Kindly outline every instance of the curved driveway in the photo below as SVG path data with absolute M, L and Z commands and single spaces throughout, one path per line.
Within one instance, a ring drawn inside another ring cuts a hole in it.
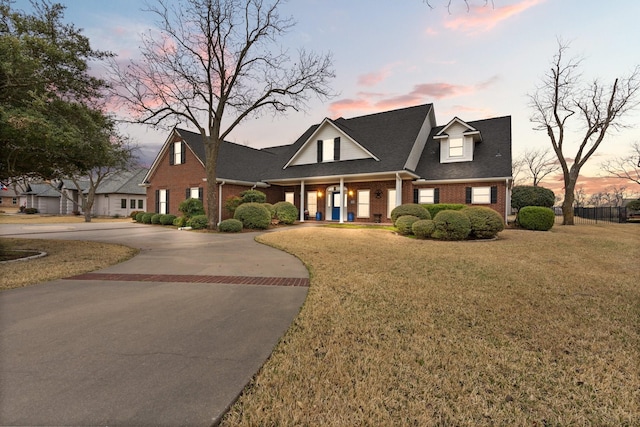
M 86 224 L 0 225 L 0 236 L 95 241 L 118 243 L 140 248 L 140 254 L 128 261 L 90 274 L 0 293 L 0 425 L 69 425 L 206 426 L 215 424 L 267 358 L 298 312 L 307 294 L 308 273 L 300 261 L 290 255 L 254 242 L 255 233 L 229 234 L 207 234 L 129 223 L 90 223 Z

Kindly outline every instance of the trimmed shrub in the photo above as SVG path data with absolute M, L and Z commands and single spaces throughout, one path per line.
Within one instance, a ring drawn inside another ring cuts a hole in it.
M 205 213 L 202 201 L 196 198 L 189 198 L 180 203 L 178 210 L 184 214 L 188 218 L 199 215 L 204 215 Z
M 391 212 L 391 218 L 395 227 L 396 221 L 399 217 L 407 215 L 415 216 L 421 219 L 431 219 L 429 212 L 425 209 L 423 205 L 415 204 L 411 203 L 409 204 L 403 204 L 394 208 Z
M 521 208 L 518 214 L 518 222 L 520 226 L 526 229 L 531 230 L 547 231 L 553 227 L 555 220 L 555 214 L 553 210 L 547 207 L 531 206 L 526 206 Z
M 416 216 L 410 215 L 404 215 L 397 218 L 395 222 L 395 226 L 400 234 L 404 235 L 408 235 L 413 233 L 412 228 L 413 223 L 420 220 L 420 218 Z
M 173 222 L 176 218 L 176 216 L 172 214 L 165 214 L 160 216 L 160 224 L 165 225 L 173 225 Z
M 432 220 L 417 220 L 412 225 L 412 231 L 414 235 L 418 238 L 423 239 L 429 238 L 433 232 L 435 228 L 435 222 Z
M 469 218 L 471 226 L 471 236 L 481 239 L 487 239 L 494 238 L 500 231 L 504 230 L 504 222 L 501 216 L 494 210 L 487 207 L 477 206 L 465 207 L 461 212 Z
M 271 215 L 268 209 L 259 203 L 242 203 L 236 210 L 234 214 L 234 218 L 242 222 L 244 228 L 257 229 L 266 229 L 270 225 L 271 219 Z
M 251 190 L 246 190 L 240 193 L 240 197 L 242 200 L 242 204 L 247 203 L 265 203 L 267 199 L 266 194 L 258 190 L 250 189 Z
M 276 210 L 274 205 L 269 203 L 262 203 L 262 205 L 268 209 L 271 214 L 271 218 L 274 218 L 276 215 Z
M 453 211 L 461 210 L 467 206 L 463 204 L 453 204 L 439 203 L 437 204 L 424 204 L 420 206 L 424 207 L 431 214 L 430 219 L 434 219 L 437 214 L 441 211 L 446 210 L 455 210 Z
M 143 216 L 147 213 L 143 211 L 141 211 L 136 214 L 135 218 L 134 218 L 136 222 L 141 223 L 143 222 Z
M 152 213 L 146 213 L 142 215 L 142 220 L 141 222 L 145 224 L 151 224 L 151 220 L 153 215 L 155 215 Z
M 234 214 L 237 207 L 241 204 L 242 204 L 242 200 L 240 197 L 236 196 L 229 196 L 225 201 L 225 209 L 233 215 Z
M 180 217 L 176 217 L 173 221 L 173 225 L 179 227 L 184 227 L 187 225 L 188 219 L 187 217 L 183 216 L 178 216 Z
M 636 210 L 640 210 L 640 199 L 636 200 L 634 200 L 628 203 L 626 207 L 631 210 L 638 211 Z
M 25 214 L 34 214 L 38 213 L 38 209 L 37 208 L 29 207 L 30 208 L 25 208 L 24 211 Z
M 289 202 L 283 201 L 277 203 L 274 205 L 275 211 L 275 217 L 281 222 L 285 224 L 293 224 L 298 217 L 299 212 L 295 206 Z
M 154 224 L 160 224 L 160 218 L 162 215 L 163 214 L 155 213 L 157 214 L 153 214 L 151 218 L 151 223 Z
M 136 218 L 137 214 L 142 213 L 140 212 L 144 213 L 143 211 L 139 211 L 135 210 L 136 211 L 132 211 L 129 215 L 131 219 L 136 220 Z
M 535 186 L 516 186 L 512 189 L 511 206 L 512 208 L 518 210 L 526 206 L 540 206 L 550 208 L 555 204 L 555 196 L 553 191 L 543 187 Z
M 206 215 L 198 215 L 191 217 L 187 222 L 187 226 L 189 226 L 193 228 L 194 229 L 203 229 L 207 228 L 208 224 L 208 219 Z
M 219 231 L 224 232 L 239 232 L 242 230 L 243 226 L 242 222 L 236 219 L 227 219 L 220 222 L 219 227 Z
M 467 238 L 471 231 L 471 224 L 469 219 L 463 212 L 452 210 L 443 210 L 438 213 L 434 219 L 435 228 L 431 236 L 433 238 L 441 240 L 463 240 Z

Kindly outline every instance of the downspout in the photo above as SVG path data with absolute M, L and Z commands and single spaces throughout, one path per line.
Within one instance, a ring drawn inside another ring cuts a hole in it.
M 509 180 L 507 177 L 505 180 L 505 224 L 508 223 L 509 209 L 510 205 L 509 190 Z
M 221 221 L 222 211 L 222 188 L 225 183 L 225 181 L 222 181 L 219 185 L 219 198 L 218 196 L 219 202 L 219 221 L 217 225 L 219 225 Z

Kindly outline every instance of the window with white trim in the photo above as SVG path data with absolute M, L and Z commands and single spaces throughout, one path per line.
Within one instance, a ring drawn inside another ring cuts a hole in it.
M 158 213 L 162 214 L 166 214 L 168 212 L 167 207 L 167 191 L 166 189 L 162 189 L 158 191 L 159 197 L 159 203 L 158 205 L 159 209 Z
M 491 204 L 491 187 L 472 187 L 472 204 Z
M 15 205 L 17 204 L 17 199 L 18 198 L 14 197 L 12 199 L 12 204 Z
M 449 157 L 462 157 L 464 154 L 464 139 L 461 137 L 457 137 L 455 138 L 449 138 Z
M 142 199 L 138 199 L 137 203 L 138 207 L 138 209 L 144 209 L 144 201 Z
M 357 190 L 357 217 L 362 218 L 370 218 L 370 190 Z
M 136 200 L 134 199 L 130 199 L 130 209 L 135 209 L 136 205 Z
M 317 192 L 315 191 L 311 191 L 307 192 L 307 207 L 309 215 L 315 217 L 316 214 L 318 210 L 317 207 Z
M 121 199 L 121 207 L 122 209 L 126 209 L 127 205 L 127 200 L 125 199 Z
M 295 197 L 294 192 L 285 192 L 285 201 L 290 203 L 294 204 Z
M 190 198 L 199 199 L 199 187 L 191 187 L 190 190 Z
M 421 204 L 434 204 L 435 202 L 435 192 L 433 188 L 428 188 L 426 189 L 419 189 L 418 192 L 418 203 Z
M 183 163 L 182 158 L 182 142 L 176 142 L 173 144 L 174 150 L 174 165 L 182 164 Z
M 396 206 L 396 190 L 394 189 L 389 189 L 388 192 L 388 201 L 387 218 L 391 218 L 391 212 Z

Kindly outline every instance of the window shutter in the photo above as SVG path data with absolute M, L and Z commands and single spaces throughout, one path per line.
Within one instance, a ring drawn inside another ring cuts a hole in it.
M 165 203 L 166 201 L 165 213 L 167 214 L 171 213 L 170 212 L 169 195 L 170 191 L 168 188 L 166 191 L 166 198 Z
M 322 140 L 318 140 L 317 143 L 317 162 L 319 163 L 323 162 L 323 142 Z
M 436 204 L 440 203 L 439 194 L 439 188 L 435 188 L 434 191 L 434 204 Z
M 494 204 L 498 202 L 498 190 L 497 186 L 492 186 L 491 189 L 491 203 Z
M 470 187 L 466 187 L 466 199 L 465 203 L 467 204 L 471 204 L 472 202 L 472 188 Z
M 336 137 L 335 139 L 334 137 L 334 161 L 339 161 L 340 159 L 340 137 Z
M 414 189 L 413 192 L 413 203 L 419 203 L 419 191 L 418 189 Z
M 191 194 L 190 193 L 190 188 L 186 188 L 185 195 L 185 200 L 190 198 Z
M 159 213 L 160 202 L 159 197 L 159 190 L 155 190 L 155 212 L 158 213 Z
M 186 144 L 183 142 L 181 142 L 181 164 L 184 164 L 186 159 Z
M 175 163 L 175 151 L 174 144 L 170 144 L 169 147 L 169 151 L 170 157 L 169 161 L 170 165 L 174 165 Z
M 201 187 L 199 187 L 198 192 L 198 196 L 199 200 L 203 201 L 203 188 Z

